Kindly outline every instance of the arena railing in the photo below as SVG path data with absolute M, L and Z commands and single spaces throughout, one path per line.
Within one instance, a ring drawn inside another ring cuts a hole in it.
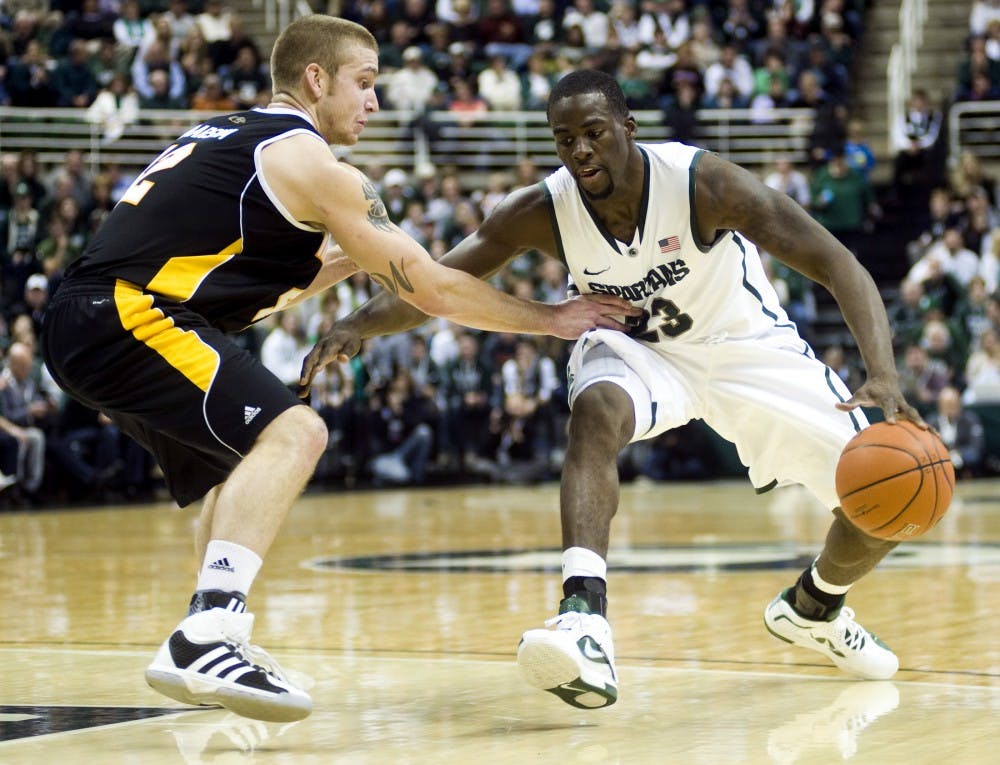
M 558 161 L 543 111 L 489 112 L 470 120 L 447 112 L 414 113 L 386 110 L 373 115 L 360 143 L 347 149 L 335 149 L 335 153 L 360 166 L 377 163 L 410 171 L 425 166 L 450 166 L 473 175 L 509 170 L 520 158 L 529 157 L 541 168 L 554 167 Z M 218 112 L 143 110 L 135 123 L 118 127 L 88 122 L 85 110 L 0 107 L 0 152 L 36 151 L 39 161 L 48 164 L 62 163 L 67 149 L 80 149 L 94 171 L 111 162 L 126 168 L 142 168 L 181 132 Z M 742 165 L 763 169 L 781 155 L 804 163 L 815 119 L 811 109 L 783 109 L 770 111 L 764 120 L 755 110 L 699 110 L 699 136 L 696 143 Z M 660 141 L 669 139 L 673 133 L 658 110 L 642 110 L 633 112 L 638 124 L 638 140 Z
M 887 65 L 887 79 L 888 89 L 886 105 L 887 109 L 888 141 L 890 152 L 896 152 L 900 147 L 893 146 L 892 131 L 901 120 L 906 108 L 906 103 L 911 94 L 912 75 L 917 67 L 919 50 L 923 40 L 924 25 L 927 17 L 927 0 L 902 0 L 898 15 L 899 41 L 892 46 Z
M 1000 166 L 1000 101 L 983 101 L 979 102 L 957 102 L 949 108 L 948 121 L 949 160 L 954 162 L 963 151 L 970 151 L 985 164 L 994 167 Z

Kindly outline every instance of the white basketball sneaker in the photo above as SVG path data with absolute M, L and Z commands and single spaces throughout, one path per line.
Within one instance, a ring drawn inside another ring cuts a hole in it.
M 800 616 L 786 598 L 790 593 L 790 587 L 777 596 L 766 608 L 764 614 L 764 623 L 769 632 L 776 637 L 787 642 L 814 650 L 828 657 L 835 665 L 848 674 L 871 680 L 886 680 L 893 676 L 898 668 L 898 659 L 888 646 L 854 620 L 854 610 L 844 606 L 832 621 L 815 621 Z
M 267 721 L 286 722 L 302 719 L 310 714 L 312 706 L 309 694 L 291 684 L 276 661 L 260 648 L 249 644 L 254 619 L 253 614 L 236 612 L 217 607 L 190 615 L 182 621 L 161 647 L 145 674 L 148 684 L 162 694 L 186 704 L 220 706 L 245 717 Z
M 617 677 L 614 664 L 614 651 L 610 625 L 602 615 L 590 613 L 585 600 L 571 596 L 560 603 L 560 614 L 546 621 L 546 628 L 530 630 L 524 633 L 518 647 L 517 662 L 523 677 L 530 685 L 550 692 L 572 706 L 584 709 L 591 709 L 609 706 L 617 701 Z

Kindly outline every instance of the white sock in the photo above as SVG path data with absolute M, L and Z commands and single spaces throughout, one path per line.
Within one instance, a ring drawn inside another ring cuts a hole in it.
M 819 576 L 815 561 L 811 568 L 810 573 L 813 583 L 819 590 L 825 593 L 833 595 L 842 595 L 848 592 L 852 585 L 835 585 L 827 582 Z
M 595 577 L 607 581 L 607 563 L 600 555 L 589 549 L 581 547 L 570 547 L 562 552 L 562 573 L 564 582 L 571 577 L 575 576 L 586 577 Z
M 213 540 L 208 543 L 205 557 L 198 577 L 197 590 L 217 590 L 241 593 L 244 597 L 249 594 L 250 588 L 262 565 L 262 559 L 253 551 L 236 543 L 220 540 Z

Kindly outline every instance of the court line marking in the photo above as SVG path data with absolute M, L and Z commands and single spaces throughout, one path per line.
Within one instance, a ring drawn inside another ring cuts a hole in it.
M 634 671 L 677 673 L 694 673 L 728 675 L 741 677 L 784 678 L 837 683 L 847 683 L 866 682 L 862 679 L 848 676 L 813 675 L 787 672 L 752 670 L 734 670 L 714 668 L 696 668 L 631 665 L 626 664 L 624 668 L 627 673 Z M 28 647 L 18 648 L 0 646 L 0 653 L 18 653 L 114 656 L 134 658 L 148 658 L 149 652 L 117 649 L 88 649 Z M 446 657 L 366 656 L 365 660 L 391 662 L 437 661 L 478 666 L 483 665 L 496 665 L 507 663 L 503 660 L 450 658 Z M 979 689 L 1000 695 L 1000 688 L 987 685 L 976 685 L 918 680 L 891 679 L 887 682 L 896 682 L 911 686 L 924 686 L 937 688 L 970 689 Z M 307 654 L 292 650 L 282 652 L 283 660 L 303 658 L 307 660 L 316 658 L 316 654 Z M 349 656 L 323 656 L 326 660 L 340 661 L 357 660 L 358 655 Z M 922 672 L 926 670 L 904 670 L 900 671 Z M 81 706 L 75 703 L 64 706 Z M 515 664 L 513 657 L 508 662 Z M 54 703 L 45 706 L 59 706 Z

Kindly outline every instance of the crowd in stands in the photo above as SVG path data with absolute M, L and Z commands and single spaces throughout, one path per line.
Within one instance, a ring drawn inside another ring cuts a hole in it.
M 544 109 L 549 90 L 562 72 L 585 65 L 615 72 L 633 108 L 659 108 L 677 137 L 698 144 L 696 109 L 808 106 L 819 114 L 808 161 L 797 165 L 784 156 L 760 172 L 765 184 L 789 194 L 863 259 L 865 238 L 883 213 L 870 179 L 875 159 L 860 122 L 850 119 L 852 56 L 863 29 L 863 3 L 849 0 L 650 0 L 646 2 L 567 0 L 342 0 L 319 10 L 352 18 L 373 31 L 381 46 L 383 108 L 406 110 L 447 109 L 467 120 L 488 109 Z M 435 320 L 411 332 L 369 340 L 349 363 L 329 367 L 317 378 L 309 401 L 329 425 L 330 442 L 314 481 L 324 485 L 412 485 L 441 480 L 536 481 L 558 476 L 564 439 L 567 343 L 549 338 L 480 333 Z M 155 464 L 107 418 L 67 400 L 40 363 L 36 336 L 49 294 L 132 181 L 137 168 L 89 166 L 82 151 L 68 151 L 62 163 L 42 167 L 33 151 L 0 155 L 0 348 L 0 507 L 154 497 L 160 487 Z M 4 60 L 0 102 L 13 105 L 79 108 L 113 140 L 147 108 L 236 110 L 268 102 L 270 86 L 265 59 L 233 10 L 216 0 L 86 0 L 30 4 L 0 22 Z M 982 433 L 967 405 L 1000 399 L 1000 242 L 996 186 L 969 154 L 949 174 L 933 172 L 941 116 L 915 92 L 900 134 L 893 184 L 910 205 L 926 219 L 923 233 L 904 248 L 910 270 L 890 308 L 906 390 L 948 437 L 973 441 L 961 461 L 966 476 L 997 468 L 983 462 Z M 437 256 L 472 232 L 505 194 L 542 177 L 530 158 L 472 188 L 456 169 L 365 166 L 394 221 Z M 304 356 L 333 320 L 349 314 L 378 288 L 361 273 L 302 307 L 239 333 L 240 342 L 294 388 Z M 712 477 L 717 465 L 712 436 L 696 423 L 624 451 L 622 473 L 659 480 Z M 495 277 L 496 284 L 519 296 L 557 302 L 567 293 L 563 266 L 528 252 Z M 808 340 L 817 317 L 813 284 L 764 255 L 781 298 Z M 863 380 L 855 355 L 837 344 L 816 349 L 851 386 Z

